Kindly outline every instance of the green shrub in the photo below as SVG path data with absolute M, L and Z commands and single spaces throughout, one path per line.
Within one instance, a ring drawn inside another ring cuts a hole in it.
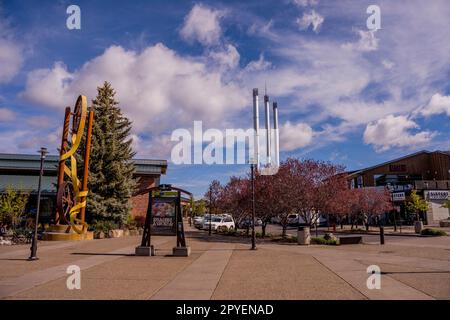
M 339 241 L 334 239 L 327 239 L 329 240 L 322 238 L 324 237 L 315 237 L 311 238 L 311 244 L 328 245 L 339 245 Z
M 255 234 L 257 238 L 262 238 L 262 232 L 256 232 Z M 265 236 L 265 238 L 272 238 L 273 236 L 272 234 L 268 233 L 266 233 Z
M 145 224 L 145 218 L 147 217 L 143 216 L 135 216 L 134 219 L 134 223 L 137 229 L 138 228 L 143 228 Z
M 108 220 L 104 220 L 98 221 L 99 220 L 94 220 L 90 226 L 92 230 L 93 231 L 100 232 L 98 231 L 103 231 L 106 236 L 108 234 L 110 230 L 118 229 L 118 224 L 112 221 Z
M 298 242 L 297 236 L 294 236 L 288 235 L 284 238 L 280 236 L 270 238 L 272 239 L 270 240 L 276 242 L 293 243 L 297 243 L 297 240 Z
M 29 194 L 19 190 L 15 190 L 12 186 L 7 186 L 4 193 L 0 195 L 0 222 L 7 224 L 14 229 L 18 226 L 22 216 L 24 215 L 27 202 L 29 198 Z
M 447 235 L 445 231 L 435 229 L 427 228 L 426 228 L 421 231 L 421 235 L 434 236 L 445 236 Z

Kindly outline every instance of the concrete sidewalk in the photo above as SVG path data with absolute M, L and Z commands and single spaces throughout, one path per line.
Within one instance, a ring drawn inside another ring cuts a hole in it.
M 208 237 L 207 233 L 186 228 L 191 236 L 187 240 L 192 249 L 191 257 L 171 257 L 171 250 L 175 243 L 175 237 L 153 237 L 153 242 L 157 250 L 155 257 L 137 257 L 133 255 L 135 246 L 139 244 L 141 238 L 133 237 L 66 243 L 46 244 L 40 247 L 39 255 L 41 259 L 33 262 L 26 261 L 28 247 L 9 248 L 4 253 L 0 247 L 0 298 L 9 299 L 256 299 L 450 299 L 450 264 L 449 237 L 431 239 L 411 238 L 383 246 L 373 244 L 332 247 L 328 246 L 305 246 L 265 243 L 259 244 L 256 251 L 250 250 L 249 239 L 235 239 L 231 241 L 230 237 L 215 235 Z M 66 284 L 66 267 L 72 263 L 81 267 L 81 290 L 68 290 Z M 379 265 L 382 271 L 382 290 L 368 290 L 366 284 L 368 276 L 366 269 L 371 264 Z
M 150 298 L 156 300 L 173 300 L 186 299 L 203 300 L 211 298 L 230 259 L 236 245 L 230 244 L 218 243 L 213 245 L 195 261 L 180 273 L 165 286 Z

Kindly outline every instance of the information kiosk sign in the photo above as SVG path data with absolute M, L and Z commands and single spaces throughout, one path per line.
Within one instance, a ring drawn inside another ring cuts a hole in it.
M 154 255 L 154 250 L 151 244 L 151 235 L 166 236 L 176 236 L 177 241 L 174 250 L 174 255 L 188 256 L 190 252 L 190 248 L 186 246 L 185 234 L 184 233 L 181 199 L 181 193 L 187 194 L 191 199 L 191 207 L 192 205 L 192 194 L 182 189 L 168 185 L 162 185 L 141 191 L 135 195 L 149 194 L 149 201 L 142 239 L 141 245 L 136 248 L 136 255 Z

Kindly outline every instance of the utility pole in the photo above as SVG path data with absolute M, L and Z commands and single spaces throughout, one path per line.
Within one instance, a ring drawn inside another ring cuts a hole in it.
M 212 184 L 210 185 L 209 196 L 210 199 L 209 204 L 209 236 L 211 236 L 212 230 Z
M 252 245 L 251 250 L 256 250 L 256 243 L 255 224 L 255 171 L 255 164 L 252 163 L 251 166 L 251 180 L 252 200 Z
M 30 261 L 38 260 L 37 253 L 37 243 L 38 223 L 40 211 L 41 186 L 41 182 L 43 174 L 43 165 L 46 154 L 48 153 L 46 148 L 42 147 L 41 148 L 38 152 L 40 152 L 40 170 L 38 184 L 38 188 L 37 207 L 35 221 L 35 227 L 33 236 L 32 240 L 32 244 L 30 249 L 31 253 L 29 258 L 27 259 Z

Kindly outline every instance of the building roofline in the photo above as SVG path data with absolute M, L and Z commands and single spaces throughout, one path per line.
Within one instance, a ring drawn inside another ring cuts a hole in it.
M 35 162 L 40 160 L 40 154 L 18 154 L 0 153 L 0 160 L 19 161 L 31 161 Z M 166 174 L 168 165 L 167 160 L 159 159 L 131 159 L 137 165 L 145 166 L 146 165 L 160 167 L 161 169 L 161 174 Z M 56 163 L 60 160 L 58 155 L 46 155 L 46 164 L 47 166 L 43 169 L 46 171 L 54 169 L 49 167 L 54 163 L 58 164 Z M 20 170 L 29 171 L 35 171 L 37 168 L 23 167 L 18 166 L 14 169 Z M 6 167 L 0 165 L 0 169 L 11 169 L 10 165 Z M 146 174 L 144 171 L 142 174 Z M 153 172 L 148 174 L 154 174 Z
M 387 165 L 391 163 L 399 161 L 422 154 L 430 154 L 435 152 L 442 153 L 443 153 L 447 155 L 450 155 L 446 153 L 438 150 L 433 152 L 431 152 L 427 150 L 423 150 L 416 152 L 402 157 L 391 160 L 372 166 L 362 169 L 349 172 L 349 176 L 358 174 L 365 171 L 369 171 L 379 167 Z

